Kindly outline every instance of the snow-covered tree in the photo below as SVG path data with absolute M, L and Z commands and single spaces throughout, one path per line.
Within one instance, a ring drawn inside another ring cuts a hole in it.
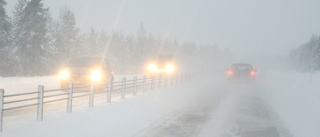
M 77 54 L 78 54 L 79 50 L 79 41 L 77 41 L 79 31 L 76 27 L 76 20 L 73 12 L 66 8 L 64 8 L 60 10 L 60 15 L 57 24 L 54 40 L 54 56 L 53 54 L 54 59 L 53 62 L 57 62 L 55 63 L 59 65 L 58 66 L 68 63 L 71 58 Z
M 97 52 L 97 56 L 98 55 L 104 56 L 103 55 L 105 48 L 107 45 L 109 39 L 107 34 L 104 30 L 100 30 L 102 31 L 100 32 L 97 40 L 97 46 L 99 50 L 99 52 Z
M 85 45 L 88 50 L 87 49 L 87 54 L 94 55 L 98 55 L 100 53 L 101 49 L 99 49 L 98 44 L 98 33 L 94 30 L 96 29 L 91 28 L 89 33 L 87 35 L 86 45 Z
M 313 34 L 308 42 L 300 46 L 296 49 L 292 49 L 290 52 L 289 57 L 289 59 L 291 66 L 301 71 L 308 71 L 319 70 L 320 68 L 320 37 L 314 34 Z
M 9 69 L 12 67 L 13 63 L 11 59 L 10 52 L 11 44 L 12 38 L 11 40 L 11 35 L 10 30 L 11 32 L 12 26 L 10 20 L 10 19 L 7 15 L 5 9 L 6 3 L 4 0 L 0 0 L 0 76 L 5 76 L 10 75 L 13 73 L 13 69 Z
M 19 0 L 15 8 L 13 21 L 14 27 L 13 31 L 14 45 L 15 47 L 13 51 L 19 65 L 17 66 L 20 71 L 22 75 L 29 75 L 42 74 L 46 72 L 48 65 L 47 54 L 48 50 L 47 25 L 48 8 L 44 8 L 42 0 L 31 0 L 29 3 L 25 0 Z
M 7 15 L 5 9 L 6 2 L 4 0 L 0 0 L 0 48 L 1 52 L 3 50 L 7 50 L 5 49 L 9 46 L 10 42 L 9 43 L 11 35 L 10 32 L 12 26 L 11 25 L 10 19 Z

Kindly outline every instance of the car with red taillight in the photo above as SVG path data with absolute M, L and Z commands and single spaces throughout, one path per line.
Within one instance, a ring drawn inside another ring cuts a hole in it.
M 226 76 L 228 79 L 241 80 L 247 80 L 254 79 L 256 76 L 257 72 L 256 68 L 255 70 L 251 64 L 241 63 L 237 63 L 239 64 L 233 64 L 229 69 L 228 68 L 226 72 Z

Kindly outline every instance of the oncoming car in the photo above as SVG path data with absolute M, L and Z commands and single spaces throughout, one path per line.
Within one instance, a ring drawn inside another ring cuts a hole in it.
M 226 75 L 229 81 L 230 80 L 251 80 L 256 78 L 256 73 L 257 71 L 253 68 L 251 64 L 247 64 L 242 63 L 238 64 L 233 64 L 230 69 L 227 70 Z
M 149 64 L 148 63 L 147 70 L 149 75 L 162 74 L 172 74 L 176 72 L 176 66 L 173 55 L 161 55 L 153 57 Z
M 68 87 L 68 83 L 73 83 L 74 86 L 87 85 L 95 84 L 98 85 L 105 85 L 109 83 L 114 78 L 113 73 L 108 60 L 106 58 L 100 57 L 74 57 L 70 62 L 67 67 L 66 67 L 60 71 L 60 84 L 61 88 L 66 88 Z

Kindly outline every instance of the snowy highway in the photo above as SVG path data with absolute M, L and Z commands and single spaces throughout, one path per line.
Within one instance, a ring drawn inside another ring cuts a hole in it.
M 193 87 L 189 87 L 196 93 L 182 93 L 181 97 L 187 96 L 192 97 L 187 99 L 188 101 L 184 105 L 153 123 L 145 129 L 142 130 L 135 136 L 140 137 L 154 136 L 152 137 L 181 136 L 186 137 L 201 136 L 205 137 L 209 136 L 226 137 L 273 137 L 283 136 L 282 135 L 284 131 L 280 131 L 276 120 L 272 117 L 271 113 L 265 105 L 259 94 L 258 88 L 256 84 L 251 82 L 231 83 L 226 83 L 219 81 L 209 81 L 204 84 L 204 87 L 200 86 L 204 83 L 197 83 L 197 89 Z
M 211 78 L 207 78 L 196 80 L 192 80 L 172 86 L 153 91 L 148 91 L 146 94 L 139 92 L 137 96 L 128 95 L 125 100 L 115 96 L 111 104 L 107 104 L 103 96 L 96 98 L 94 108 L 88 108 L 87 102 L 78 101 L 72 114 L 65 113 L 65 101 L 56 106 L 47 106 L 45 110 L 44 122 L 35 122 L 35 113 L 29 112 L 15 117 L 9 117 L 5 119 L 4 130 L 0 136 L 76 136 L 115 136 L 124 137 L 128 136 L 139 137 L 145 137 L 149 136 L 156 137 L 192 137 L 196 136 L 205 137 L 209 136 L 218 137 L 286 137 L 306 135 L 310 137 L 317 137 L 318 131 L 316 127 L 317 123 L 312 121 L 317 121 L 320 119 L 315 117 L 319 112 L 313 109 L 318 105 L 303 103 L 300 106 L 293 103 L 303 88 L 306 92 L 315 93 L 313 96 L 300 96 L 300 98 L 309 99 L 311 102 L 318 95 L 315 91 L 319 86 L 314 82 L 310 82 L 309 76 L 304 74 L 288 73 L 281 77 L 274 77 L 278 75 L 270 73 L 253 82 L 240 82 L 228 83 L 222 75 L 217 75 Z M 287 96 L 287 90 L 283 90 L 293 83 L 297 84 L 295 89 L 290 90 L 292 96 Z M 299 109 L 304 109 L 304 115 L 300 115 Z M 306 127 L 297 131 L 297 125 Z M 320 80 L 317 74 L 312 81 Z M 285 82 L 286 79 L 291 79 L 291 83 Z M 306 86 L 310 88 L 304 88 Z
M 0 137 L 179 137 L 320 137 L 320 4 L 320 0 L 280 1 L 276 0 L 256 1 L 196 0 L 161 0 L 157 1 L 139 0 L 99 0 L 95 1 L 81 0 L 0 0 Z

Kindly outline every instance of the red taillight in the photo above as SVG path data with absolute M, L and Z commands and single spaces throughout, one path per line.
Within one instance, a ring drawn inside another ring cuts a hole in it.
M 233 70 L 227 70 L 227 74 L 228 76 L 233 75 Z
M 255 76 L 256 75 L 256 71 L 252 70 L 251 72 L 250 70 L 250 74 L 251 76 Z

